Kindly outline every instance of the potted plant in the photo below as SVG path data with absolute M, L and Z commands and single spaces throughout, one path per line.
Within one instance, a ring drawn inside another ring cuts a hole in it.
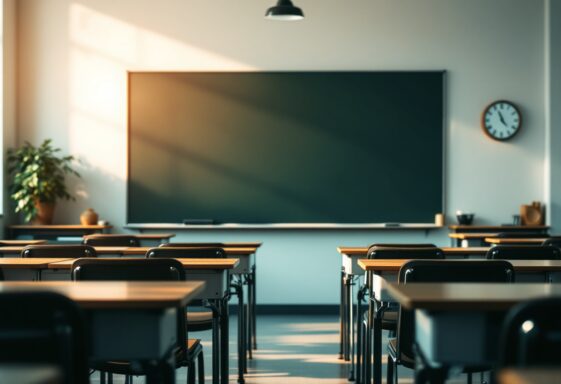
M 38 148 L 27 142 L 20 148 L 8 150 L 8 172 L 11 178 L 10 190 L 12 199 L 16 202 L 15 212 L 23 212 L 26 221 L 39 225 L 45 225 L 52 224 L 56 201 L 60 199 L 75 200 L 73 196 L 69 193 L 65 184 L 65 178 L 69 174 L 81 177 L 71 166 L 74 159 L 74 156 L 59 156 L 60 148 L 54 148 L 50 139 L 46 139 Z

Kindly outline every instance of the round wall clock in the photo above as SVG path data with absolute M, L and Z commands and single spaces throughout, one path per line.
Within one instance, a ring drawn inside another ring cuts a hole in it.
M 514 103 L 503 100 L 499 100 L 488 105 L 483 112 L 482 117 L 482 129 L 492 139 L 500 141 L 505 141 L 510 139 L 516 135 L 520 130 L 522 121 L 522 117 L 518 109 Z

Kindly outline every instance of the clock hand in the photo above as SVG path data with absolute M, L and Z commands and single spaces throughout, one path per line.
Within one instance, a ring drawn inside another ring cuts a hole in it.
M 502 123 L 502 124 L 506 126 L 507 125 L 501 112 L 500 111 L 498 112 L 500 120 Z

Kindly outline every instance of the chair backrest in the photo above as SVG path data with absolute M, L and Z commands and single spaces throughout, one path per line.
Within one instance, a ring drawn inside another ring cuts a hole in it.
M 519 239 L 528 238 L 545 238 L 550 236 L 547 234 L 545 234 L 538 230 L 534 231 L 530 231 L 518 232 L 503 232 L 499 233 L 494 237 L 501 238 L 521 238 Z
M 172 247 L 191 248 L 205 248 L 209 247 L 214 248 L 224 248 L 225 244 L 224 243 L 212 242 L 179 242 L 181 243 L 175 242 L 172 242 L 168 243 L 163 243 L 158 246 L 160 247 L 164 247 L 168 248 Z
M 105 235 L 96 235 L 84 236 L 82 242 L 84 244 L 94 246 L 112 246 L 135 247 L 140 247 L 140 242 L 139 238 L 133 235 Z
M 185 275 L 183 267 L 179 261 L 172 259 L 149 259 L 118 258 L 114 259 L 80 259 L 75 261 L 72 266 L 71 275 L 73 280 L 100 281 L 181 281 L 185 280 Z
M 77 260 L 72 264 L 71 275 L 73 280 L 80 281 L 185 281 L 185 273 L 182 264 L 178 261 L 174 259 L 134 259 L 83 259 Z M 179 348 L 186 348 L 186 323 L 185 308 L 177 308 L 177 338 Z
M 491 283 L 509 283 L 514 281 L 514 271 L 513 267 L 509 262 L 502 260 L 463 261 L 429 260 L 413 260 L 404 264 L 399 271 L 398 282 L 403 284 L 412 283 L 461 282 L 480 283 L 484 282 Z M 398 353 L 403 353 L 408 356 L 414 356 L 413 345 L 415 341 L 414 330 L 414 312 L 400 308 L 398 324 Z
M 525 260 L 557 260 L 561 259 L 561 251 L 558 247 L 552 246 L 530 245 L 498 245 L 489 249 L 486 255 L 486 259 Z
M 2 311 L 0 318 L 0 363 L 9 365 L 16 364 L 43 364 L 52 365 L 60 370 L 63 384 L 84 384 L 89 383 L 88 361 L 88 350 L 86 340 L 85 322 L 82 312 L 75 302 L 62 295 L 52 292 L 36 291 L 34 292 L 12 292 L 0 293 L 0 307 Z
M 444 254 L 441 249 L 438 248 L 431 244 L 402 244 L 396 245 L 390 244 L 390 246 L 375 244 L 368 249 L 367 254 L 367 258 L 372 259 L 444 259 Z
M 509 311 L 504 322 L 501 335 L 501 348 L 499 361 L 503 367 L 561 366 L 561 320 L 561 298 L 545 298 L 528 301 L 520 304 Z
M 555 246 L 559 248 L 561 248 L 561 237 L 557 236 L 553 237 L 551 237 L 545 240 L 542 244 L 542 246 Z
M 152 248 L 147 251 L 146 256 L 148 258 L 226 258 L 227 256 L 225 252 L 222 248 L 216 248 L 208 247 L 210 248 L 178 247 L 155 247 L 157 248 Z
M 21 258 L 54 258 L 58 257 L 63 258 L 72 258 L 93 257 L 97 256 L 95 249 L 88 245 L 29 245 L 24 248 L 21 253 Z

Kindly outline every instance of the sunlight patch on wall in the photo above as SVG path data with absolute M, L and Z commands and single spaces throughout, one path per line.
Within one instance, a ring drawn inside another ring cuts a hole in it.
M 174 39 L 129 23 L 91 9 L 81 4 L 71 3 L 69 10 L 69 85 L 70 107 L 69 125 L 70 151 L 98 170 L 124 181 L 126 176 L 127 71 L 185 71 L 208 70 L 255 70 L 255 68 L 215 53 L 204 50 Z

